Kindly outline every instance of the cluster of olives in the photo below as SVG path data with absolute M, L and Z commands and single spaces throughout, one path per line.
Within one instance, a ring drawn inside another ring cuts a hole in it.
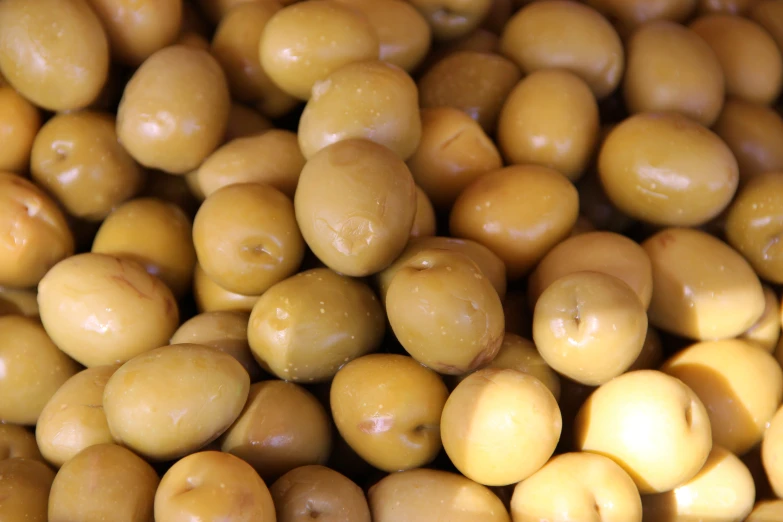
M 783 116 L 783 0 L 0 0 L 0 522 L 435 522 L 783 522 L 783 306 Z

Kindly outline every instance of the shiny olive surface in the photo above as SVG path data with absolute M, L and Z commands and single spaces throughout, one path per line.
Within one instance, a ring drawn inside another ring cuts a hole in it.
M 385 328 L 384 316 L 378 299 L 365 283 L 336 273 L 326 268 L 317 268 L 301 272 L 273 286 L 262 295 L 253 307 L 248 326 L 248 340 L 254 356 L 263 367 L 281 379 L 306 383 L 329 381 L 344 363 L 377 349 L 382 341 Z
M 438 375 L 409 357 L 395 354 L 370 354 L 350 362 L 338 371 L 331 385 L 330 398 L 332 416 L 341 436 L 359 456 L 376 468 L 389 472 L 416 468 L 430 463 L 441 449 L 440 418 L 449 391 Z
M 406 260 L 391 280 L 385 298 L 386 311 L 392 329 L 399 342 L 414 359 L 440 373 L 458 375 L 478 369 L 491 361 L 498 352 L 503 339 L 504 325 L 502 302 L 488 279 L 468 256 L 452 251 L 432 248 L 420 251 Z

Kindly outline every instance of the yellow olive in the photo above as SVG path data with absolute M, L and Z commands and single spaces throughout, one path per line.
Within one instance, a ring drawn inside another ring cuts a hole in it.
M 363 491 L 347 477 L 327 467 L 316 465 L 307 465 L 291 470 L 270 486 L 270 492 L 274 501 L 277 513 L 277 522 L 310 522 L 313 518 L 328 522 L 348 521 L 353 522 L 371 522 L 369 507 Z
M 363 282 L 340 275 L 326 268 L 316 268 L 299 273 L 273 286 L 260 297 L 253 308 L 248 328 L 248 340 L 256 360 L 266 369 L 281 379 L 305 383 L 329 381 L 344 363 L 377 349 L 382 341 L 385 328 L 384 316 L 380 304 L 371 289 Z
M 558 68 L 569 70 L 585 80 L 599 100 L 605 98 L 615 90 L 623 76 L 624 64 L 624 50 L 619 36 L 610 23 L 594 9 L 575 1 L 562 0 L 531 3 L 520 10 L 507 22 L 501 37 L 500 49 L 503 54 L 519 65 L 524 73 L 528 74 L 539 69 Z
M 783 400 L 783 372 L 770 353 L 753 343 L 737 339 L 697 343 L 677 353 L 660 367 L 662 371 L 682 381 L 695 392 L 707 409 L 710 420 L 713 442 L 738 455 L 743 455 L 761 441 L 766 428 Z
M 205 198 L 221 188 L 232 184 L 253 182 L 269 184 L 290 198 L 294 197 L 300 173 L 305 164 L 305 160 L 300 150 L 296 134 L 285 130 L 272 129 L 259 134 L 237 138 L 220 147 L 205 160 L 196 172 L 198 186 Z
M 696 394 L 680 380 L 655 370 L 639 370 L 626 373 L 598 387 L 585 401 L 576 417 L 574 428 L 576 450 L 602 454 L 612 459 L 630 475 L 642 494 L 660 493 L 671 490 L 696 476 L 707 460 L 712 447 L 710 420 L 707 410 Z
M 461 193 L 451 210 L 450 221 L 450 230 L 453 235 L 474 240 L 489 248 L 505 262 L 509 279 L 517 279 L 527 274 L 550 249 L 568 236 L 578 217 L 578 195 L 576 189 L 564 175 L 547 167 L 532 165 L 516 165 L 492 171 L 478 178 Z
M 486 172 L 502 167 L 502 159 L 496 146 L 476 121 L 463 111 L 450 107 L 425 108 L 421 110 L 422 134 L 420 143 L 414 154 L 407 160 L 407 164 L 416 182 L 428 196 L 434 206 L 440 210 L 448 210 L 462 191 L 476 179 Z
M 635 483 L 622 468 L 605 456 L 584 452 L 576 452 L 559 455 L 553 458 L 535 474 L 515 486 L 511 501 L 511 511 L 514 522 L 534 522 L 556 519 L 564 513 L 576 520 L 586 520 L 642 522 L 642 501 Z
M 403 161 L 390 149 L 369 140 L 349 139 L 335 143 L 321 150 L 307 162 L 301 173 L 294 201 L 298 225 L 303 237 L 314 254 L 325 264 L 336 271 L 350 276 L 361 277 L 376 273 L 390 265 L 406 246 L 416 214 L 416 188 L 412 175 Z
M 85 0 L 6 0 L 0 4 L 0 70 L 7 82 L 35 105 L 53 111 L 75 110 L 85 108 L 97 99 L 107 79 L 109 70 L 109 46 L 106 34 L 98 17 Z
M 0 285 L 18 288 L 34 287 L 38 283 L 51 267 L 74 253 L 74 238 L 65 217 L 55 202 L 36 186 L 25 179 L 10 173 L 0 172 L 0 227 L 6 231 L 0 239 L 3 254 L 0 258 Z
M 509 94 L 522 77 L 520 69 L 510 60 L 493 53 L 465 50 L 451 53 L 430 67 L 419 80 L 420 102 L 423 108 L 451 107 L 461 110 L 477 121 L 486 132 L 494 133 L 504 103 Z
M 178 38 L 182 21 L 183 4 L 182 0 L 156 0 L 152 1 L 122 0 L 88 0 L 93 10 L 102 22 L 107 34 L 112 55 L 120 62 L 136 67 L 155 52 L 172 43 Z
M 207 276 L 199 264 L 197 263 L 194 270 L 193 281 L 193 293 L 197 308 L 201 312 L 231 311 L 250 312 L 260 296 L 246 296 L 228 291 L 217 284 Z
M 98 253 L 87 253 L 73 256 L 59 263 L 46 274 L 39 286 L 38 301 L 41 320 L 48 334 L 59 348 L 84 365 L 90 367 L 124 362 L 137 355 L 166 343 L 176 328 L 179 320 L 179 311 L 171 290 L 158 278 L 149 274 L 142 265 L 134 261 Z
M 186 456 L 177 462 L 164 475 L 155 494 L 155 520 L 174 522 L 200 520 L 206 521 L 231 520 L 231 522 L 276 522 L 275 509 L 270 493 L 264 482 L 248 464 L 233 455 L 216 451 L 203 451 Z
M 375 278 L 381 300 L 385 303 L 387 291 L 392 280 L 401 267 L 406 266 L 407 261 L 425 250 L 435 249 L 455 252 L 465 255 L 478 266 L 482 273 L 490 282 L 502 300 L 506 293 L 506 283 L 505 266 L 500 258 L 486 247 L 474 241 L 450 237 L 433 236 L 424 238 L 415 239 L 411 241 L 401 255 L 386 269 L 378 274 Z
M 184 322 L 171 337 L 170 344 L 197 344 L 211 347 L 231 355 L 243 366 L 250 376 L 251 383 L 260 380 L 263 373 L 253 357 L 248 342 L 247 328 L 249 319 L 249 313 L 233 311 L 214 311 L 201 313 Z
M 43 457 L 40 452 L 36 442 L 36 438 L 35 434 L 21 426 L 12 424 L 0 424 L 0 461 L 8 459 L 20 458 L 43 461 Z M 2 508 L 0 508 L 0 514 L 2 514 Z
M 633 34 L 628 43 L 626 70 L 623 91 L 625 102 L 632 113 L 673 111 L 688 117 L 706 126 L 712 125 L 718 117 L 724 102 L 725 82 L 720 62 L 710 46 L 692 30 L 670 21 L 657 21 L 645 25 Z
M 765 309 L 760 319 L 740 336 L 742 339 L 756 343 L 770 353 L 774 353 L 781 336 L 781 317 L 780 302 L 774 290 L 764 285 Z
M 653 283 L 652 298 L 648 313 L 650 323 L 659 329 L 684 337 L 700 340 L 729 338 L 740 335 L 757 322 L 764 312 L 765 300 L 763 289 L 758 277 L 745 259 L 728 245 L 708 234 L 694 229 L 675 229 L 662 230 L 641 243 L 652 263 Z
M 27 171 L 31 152 L 35 138 L 41 126 L 41 116 L 39 110 L 11 87 L 0 86 L 0 142 L 4 143 L 0 152 L 0 171 L 7 171 L 20 174 Z
M 713 132 L 684 116 L 674 113 L 642 113 L 630 117 L 610 131 L 601 148 L 598 160 L 598 171 L 607 196 L 620 211 L 633 218 L 661 226 L 696 226 L 704 224 L 716 216 L 728 206 L 738 186 L 739 175 L 737 162 L 728 146 Z
M 683 22 L 692 14 L 696 7 L 697 0 L 586 0 L 586 4 L 596 9 L 616 24 L 621 32 L 625 35 L 630 33 L 639 26 L 659 20 L 667 20 L 677 22 Z
M 393 64 L 409 72 L 413 72 L 426 56 L 430 48 L 432 37 L 432 31 L 425 18 L 410 2 L 402 0 L 381 0 L 377 1 L 355 0 L 337 0 L 363 13 L 375 30 L 379 38 L 380 48 L 379 56 L 380 60 Z
M 245 295 L 260 295 L 274 284 L 295 273 L 300 265 L 304 255 L 305 244 L 298 229 L 292 201 L 281 192 L 270 185 L 259 183 L 239 183 L 225 186 L 212 193 L 200 207 L 193 224 L 193 242 L 199 263 L 206 274 L 214 281 L 227 290 Z
M 95 237 L 91 252 L 111 255 L 135 261 L 144 266 L 147 272 L 160 278 L 172 291 L 176 296 L 183 296 L 190 287 L 196 259 L 196 255 L 191 238 L 191 221 L 180 208 L 173 204 L 152 198 L 138 198 L 125 203 L 114 210 L 102 223 Z
M 155 493 L 159 480 L 155 471 L 148 463 L 128 449 L 114 444 L 102 444 L 89 447 L 64 464 L 55 477 L 50 493 L 48 514 L 49 522 L 68 522 L 78 520 L 82 522 L 96 522 L 109 519 L 119 522 L 148 522 L 152 518 Z
M 478 369 L 492 361 L 501 347 L 504 331 L 504 321 L 502 304 L 496 291 L 476 263 L 464 254 L 443 249 L 432 248 L 423 250 L 408 258 L 396 272 L 388 287 L 385 300 L 389 323 L 401 345 L 414 359 L 440 373 L 458 375 Z
M 579 271 L 590 271 L 599 272 L 619 278 L 634 290 L 645 308 L 648 308 L 652 295 L 653 284 L 651 262 L 645 251 L 633 240 L 616 233 L 603 231 L 593 231 L 584 233 L 567 239 L 553 248 L 540 262 L 528 279 L 528 296 L 530 305 L 534 307 L 540 295 L 554 282 L 564 276 Z
M 120 365 L 109 365 L 89 368 L 78 373 L 62 384 L 43 409 L 36 425 L 36 439 L 43 455 L 53 466 L 60 467 L 86 448 L 94 445 L 114 442 L 110 433 L 103 408 L 103 395 L 105 386 L 108 380 Z
M 48 511 L 49 493 L 55 474 L 51 469 L 40 461 L 23 458 L 14 458 L 0 461 L 0 496 L 3 500 L 0 504 L 0 519 L 11 521 L 40 522 L 49 522 Z
M 488 488 L 472 481 L 459 474 L 430 469 L 416 469 L 388 475 L 369 489 L 368 496 L 373 522 L 431 522 L 439 519 L 451 522 L 511 522 L 511 518 L 501 500 Z
M 121 143 L 134 158 L 145 167 L 159 169 L 172 174 L 184 174 L 196 168 L 224 140 L 231 104 L 227 80 L 219 64 L 207 51 L 180 45 L 173 45 L 156 52 L 137 69 L 126 86 L 117 113 L 117 134 Z
M 324 408 L 312 394 L 297 384 L 276 380 L 268 380 L 251 385 L 247 401 L 243 411 L 220 440 L 220 450 L 235 455 L 251 465 L 266 481 L 273 481 L 297 467 L 312 464 L 325 464 L 329 457 L 332 445 L 332 429 L 329 417 Z
M 276 12 L 267 22 L 259 44 L 260 65 L 274 83 L 289 95 L 304 100 L 309 100 L 313 86 L 346 64 L 378 59 L 380 47 L 378 35 L 367 17 L 360 12 L 335 0 L 318 0 L 295 3 Z
M 371 354 L 353 360 L 340 369 L 335 376 L 330 389 L 330 401 L 332 414 L 335 424 L 341 435 L 354 451 L 370 464 L 379 469 L 390 472 L 420 467 L 432 461 L 441 448 L 440 427 L 441 414 L 448 394 L 446 386 L 437 374 L 421 365 L 412 358 L 395 354 Z
M 735 455 L 719 445 L 713 445 L 712 451 L 701 471 L 694 477 L 671 491 L 655 495 L 644 495 L 642 499 L 645 522 L 672 522 L 695 519 L 716 521 L 743 520 L 752 510 L 756 492 L 752 476 L 746 465 Z
M 734 201 L 729 208 L 726 218 L 726 237 L 729 243 L 748 260 L 758 275 L 774 283 L 783 283 L 783 245 L 779 244 L 783 236 L 783 179 L 780 173 L 775 172 L 754 176 L 742 187 Z
M 31 155 L 31 174 L 33 180 L 59 200 L 70 215 L 93 221 L 101 221 L 118 205 L 135 195 L 141 188 L 143 177 L 142 170 L 118 142 L 115 127 L 114 117 L 110 114 L 85 111 L 56 115 L 45 124 L 35 138 Z
M 441 419 L 441 433 L 444 449 L 455 466 L 467 477 L 481 484 L 497 486 L 513 484 L 524 480 L 537 471 L 548 461 L 555 449 L 561 435 L 562 417 L 556 400 L 547 387 L 535 377 L 513 369 L 490 368 L 477 371 L 460 382 L 446 401 Z
M 546 288 L 536 303 L 533 318 L 533 339 L 541 355 L 550 366 L 561 374 L 577 382 L 592 386 L 600 385 L 622 374 L 636 361 L 642 350 L 648 327 L 648 321 L 644 306 L 632 288 L 618 278 L 601 272 L 577 271 L 559 278 Z
M 110 431 L 116 441 L 150 460 L 171 460 L 193 452 L 218 438 L 237 419 L 247 399 L 250 384 L 248 374 L 237 360 L 230 355 L 210 347 L 191 344 L 177 344 L 154 349 L 135 357 L 121 366 L 109 379 L 104 389 L 103 404 Z
M 37 320 L 20 316 L 11 315 L 0 317 L 0 339 L 4 339 L 0 346 L 0 395 L 4 398 L 0 405 L 0 422 L 4 422 L 25 425 L 35 425 L 44 407 L 61 385 L 78 372 L 79 366 L 54 344 Z
M 720 115 L 713 128 L 714 132 L 726 143 L 733 153 L 738 163 L 740 176 L 745 180 L 758 174 L 783 171 L 783 149 L 777 146 L 783 139 L 783 118 L 773 109 L 761 104 L 744 101 L 737 98 L 728 98 Z
M 342 140 L 355 139 L 366 139 L 382 145 L 393 151 L 404 160 L 408 159 L 418 147 L 421 135 L 421 126 L 417 86 L 405 71 L 394 65 L 380 61 L 365 61 L 345 65 L 314 85 L 311 96 L 301 116 L 298 127 L 298 137 L 301 150 L 306 159 L 310 159 L 320 150 Z
M 513 89 L 504 103 L 498 124 L 497 139 L 503 153 L 508 162 L 514 164 L 538 164 L 558 170 L 572 180 L 579 179 L 592 159 L 599 136 L 599 116 L 597 103 L 588 85 L 578 76 L 566 70 L 539 70 L 531 73 Z
M 723 71 L 725 82 L 726 94 L 748 101 L 765 104 L 773 102 L 779 95 L 783 86 L 783 58 L 774 40 L 759 24 L 737 15 L 719 13 L 702 15 L 688 26 L 714 50 Z

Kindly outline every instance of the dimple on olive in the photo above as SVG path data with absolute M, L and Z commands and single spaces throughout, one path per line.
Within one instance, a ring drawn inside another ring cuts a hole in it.
M 101 221 L 118 205 L 138 193 L 144 179 L 142 169 L 118 142 L 113 114 L 87 111 L 59 114 L 48 121 L 36 136 L 31 153 L 31 177 L 44 189 L 57 198 L 70 215 L 92 221 Z
M 225 186 L 212 193 L 200 207 L 193 224 L 193 241 L 200 266 L 213 281 L 227 290 L 244 295 L 260 295 L 271 286 L 296 272 L 303 258 L 305 245 L 297 226 L 292 200 L 270 185 L 259 183 L 239 183 Z
M 340 141 L 321 150 L 306 163 L 301 173 L 294 201 L 297 221 L 302 235 L 313 253 L 325 264 L 337 272 L 359 277 L 374 274 L 387 267 L 401 253 L 408 241 L 416 212 L 416 186 L 408 167 L 393 151 L 372 141 L 357 139 Z
M 335 424 L 341 435 L 355 452 L 375 467 L 390 472 L 420 467 L 432 461 L 441 448 L 441 442 L 439 425 L 444 404 L 448 394 L 446 386 L 437 374 L 409 357 L 395 354 L 371 354 L 353 360 L 340 369 L 335 376 L 330 389 L 330 405 Z
M 439 40 L 447 41 L 462 37 L 479 27 L 491 10 L 492 0 L 408 0 L 427 19 L 432 29 L 434 37 Z

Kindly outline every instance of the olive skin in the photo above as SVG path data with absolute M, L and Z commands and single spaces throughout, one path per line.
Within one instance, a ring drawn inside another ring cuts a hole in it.
M 23 0 L 4 1 L 0 7 L 0 71 L 8 83 L 34 104 L 50 111 L 78 110 L 87 107 L 98 98 L 109 74 L 109 42 L 99 19 L 86 0 L 41 0 L 34 2 Z
M 171 460 L 194 451 L 219 437 L 238 417 L 247 399 L 250 384 L 248 374 L 237 360 L 230 355 L 209 347 L 190 344 L 177 344 L 151 350 L 136 357 L 121 366 L 109 379 L 104 389 L 103 404 L 111 434 L 117 442 L 129 447 L 149 460 Z
M 262 295 L 253 307 L 248 326 L 248 339 L 252 353 L 261 366 L 279 378 L 295 382 L 309 383 L 329 381 L 344 363 L 377 349 L 382 341 L 385 329 L 383 312 L 377 297 L 365 283 L 336 273 L 326 268 L 317 268 L 301 272 L 275 285 Z
M 134 159 L 145 167 L 157 169 L 173 174 L 185 174 L 199 166 L 203 160 L 221 144 L 227 126 L 231 103 L 227 80 L 219 64 L 207 51 L 180 45 L 173 45 L 160 50 L 148 58 L 135 72 L 126 86 L 117 113 L 117 134 L 121 143 Z
M 416 214 L 416 187 L 409 169 L 393 151 L 375 142 L 359 139 L 351 139 L 338 142 L 322 149 L 309 159 L 301 173 L 294 201 L 297 222 L 302 235 L 313 253 L 327 266 L 348 276 L 361 277 L 374 274 L 390 265 L 407 244 Z
M 336 374 L 330 390 L 330 401 L 333 419 L 341 435 L 355 452 L 376 468 L 389 472 L 410 469 L 426 465 L 434 459 L 441 447 L 440 428 L 440 418 L 448 393 L 446 386 L 438 375 L 409 357 L 395 354 L 371 354 L 356 359 L 343 366 Z

